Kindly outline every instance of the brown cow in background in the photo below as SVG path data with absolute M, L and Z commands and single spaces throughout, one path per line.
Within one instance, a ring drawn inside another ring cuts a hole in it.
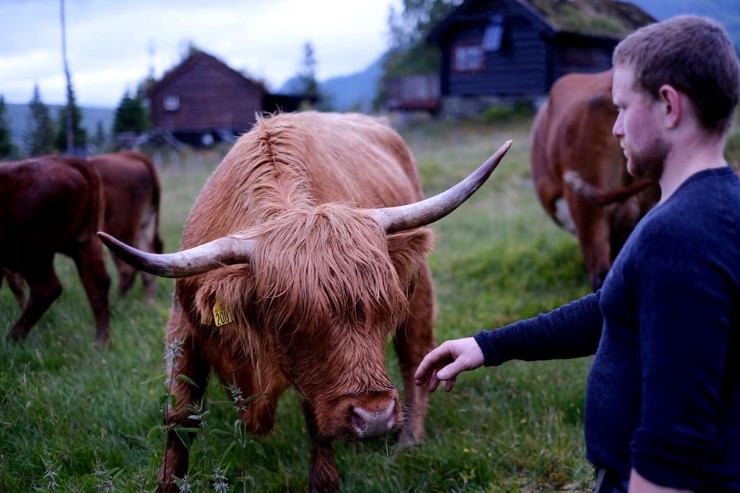
M 135 246 L 141 250 L 153 253 L 163 253 L 163 244 L 159 231 L 159 222 L 161 187 L 158 173 L 153 162 L 146 155 L 133 151 L 122 152 L 98 155 L 88 158 L 101 176 L 105 198 L 105 213 L 103 230 L 124 242 Z M 125 296 L 133 286 L 137 272 L 133 267 L 114 256 L 113 260 L 119 275 L 118 292 L 121 297 Z M 156 279 L 150 274 L 142 272 L 141 277 L 146 299 L 152 303 L 155 299 Z
M 423 201 L 419 177 L 412 154 L 398 134 L 382 121 L 363 115 L 303 112 L 260 119 L 250 132 L 241 137 L 207 182 L 192 209 L 184 231 L 181 252 L 163 255 L 139 253 L 102 233 L 101 238 L 118 255 L 143 270 L 178 279 L 167 335 L 174 406 L 167 408 L 166 425 L 198 428 L 192 407 L 202 401 L 211 369 L 237 400 L 247 430 L 260 435 L 272 430 L 279 396 L 292 385 L 300 393 L 312 446 L 309 485 L 312 492 L 339 490 L 339 477 L 334 459 L 333 442 L 374 436 L 404 426 L 399 442 L 407 444 L 422 440 L 429 392 L 413 384 L 413 374 L 423 356 L 434 346 L 433 324 L 435 305 L 431 275 L 425 259 L 432 247 L 432 232 L 423 226 L 440 219 L 457 207 L 485 181 L 508 148 L 508 143 L 472 176 L 446 193 Z M 178 491 L 172 476 L 182 477 L 187 473 L 189 450 L 172 427 L 160 470 L 161 490 Z M 393 336 L 403 378 L 406 401 L 405 413 L 385 366 L 385 352 L 388 336 Z
M 103 192 L 98 173 L 85 160 L 48 156 L 28 160 L 3 163 L 0 167 L 0 271 L 7 272 L 18 282 L 21 276 L 30 286 L 29 298 L 20 317 L 10 329 L 8 337 L 14 340 L 24 339 L 33 326 L 62 292 L 62 286 L 54 271 L 53 261 L 56 253 L 61 253 L 70 257 L 75 263 L 95 317 L 97 343 L 107 344 L 109 340 L 108 295 L 110 280 L 105 267 L 102 246 L 94 234 L 102 227 L 103 211 Z
M 115 237 L 144 251 L 154 253 L 163 253 L 163 244 L 159 231 L 159 222 L 161 187 L 158 173 L 153 162 L 146 155 L 133 151 L 122 151 L 117 153 L 103 154 L 88 158 L 101 177 L 104 194 L 104 219 L 103 230 Z M 124 297 L 133 286 L 137 272 L 133 267 L 114 256 L 113 260 L 119 275 L 118 291 L 120 297 Z M 25 299 L 23 278 L 17 274 L 6 270 L 0 273 L 1 284 L 3 275 L 22 309 Z M 155 301 L 156 280 L 152 274 L 142 272 L 141 275 L 145 297 L 150 303 Z M 58 156 L 58 160 L 75 159 Z
M 534 121 L 530 139 L 530 152 L 532 175 L 538 196 L 545 210 L 557 224 L 577 236 L 593 289 L 600 287 L 614 259 L 638 221 L 660 198 L 657 184 L 638 183 L 627 171 L 625 157 L 612 130 L 617 114 L 611 95 L 612 71 L 594 74 L 570 74 L 561 78 L 552 86 L 548 100 L 539 110 Z M 582 194 L 589 187 L 601 193 L 601 198 Z M 567 179 L 581 183 L 580 191 L 567 185 Z

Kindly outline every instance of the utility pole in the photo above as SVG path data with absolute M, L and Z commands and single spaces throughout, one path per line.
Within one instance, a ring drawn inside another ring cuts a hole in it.
M 66 81 L 66 94 L 67 98 L 66 111 L 66 144 L 67 154 L 71 155 L 74 151 L 73 113 L 72 89 L 71 80 L 67 59 L 66 40 L 65 4 L 65 0 L 60 0 L 61 14 L 62 51 L 63 61 L 63 65 Z

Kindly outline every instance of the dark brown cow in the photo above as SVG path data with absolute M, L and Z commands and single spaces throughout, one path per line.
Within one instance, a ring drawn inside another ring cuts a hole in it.
M 301 395 L 312 448 L 309 482 L 311 491 L 338 491 L 339 481 L 332 444 L 335 439 L 350 440 L 376 435 L 402 427 L 401 445 L 422 440 L 428 393 L 413 384 L 413 374 L 422 357 L 434 346 L 433 321 L 435 306 L 431 276 L 425 258 L 432 247 L 432 233 L 424 226 L 451 212 L 481 185 L 508 149 L 508 142 L 472 176 L 446 193 L 424 200 L 413 156 L 399 135 L 379 120 L 367 116 L 305 112 L 260 119 L 250 132 L 241 137 L 207 182 L 191 212 L 184 231 L 181 252 L 157 256 L 137 252 L 103 234 L 99 235 L 117 255 L 146 271 L 178 278 L 167 338 L 172 358 L 170 379 L 177 404 L 167 410 L 166 424 L 197 427 L 191 407 L 202 399 L 210 369 L 236 394 L 256 400 L 239 400 L 246 429 L 260 435 L 272 430 L 279 394 L 292 385 Z M 163 490 L 176 491 L 171 475 L 182 477 L 187 471 L 188 449 L 173 430 L 169 435 L 160 473 Z M 385 367 L 385 351 L 388 335 L 393 335 L 405 386 L 406 414 Z
M 133 151 L 122 152 L 98 155 L 88 158 L 98 172 L 102 180 L 105 207 L 103 230 L 124 242 L 151 253 L 163 253 L 163 244 L 159 231 L 159 216 L 161 188 L 158 172 L 153 162 L 146 155 Z M 137 270 L 117 257 L 113 258 L 119 277 L 118 290 L 120 297 L 124 297 L 133 286 Z M 0 284 L 4 275 L 10 288 L 18 301 L 19 306 L 24 307 L 25 296 L 23 279 L 19 274 L 6 271 L 0 274 Z M 149 302 L 154 302 L 156 286 L 155 277 L 151 274 L 142 272 L 141 276 L 145 296 Z M 56 159 L 68 159 L 60 156 Z
M 146 156 L 138 152 L 129 151 L 99 155 L 88 158 L 101 176 L 104 189 L 105 205 L 104 231 L 126 243 L 146 252 L 163 253 L 163 244 L 159 231 L 159 216 L 161 187 L 158 173 L 152 161 Z M 132 266 L 115 257 L 114 262 L 119 275 L 118 292 L 121 297 L 125 296 L 133 286 L 137 272 Z M 152 303 L 155 299 L 156 284 L 154 276 L 142 272 L 141 277 L 146 298 Z
M 61 253 L 73 258 L 96 319 L 96 338 L 99 344 L 107 344 L 109 340 L 108 295 L 110 280 L 104 265 L 102 247 L 95 235 L 102 225 L 103 211 L 103 196 L 99 175 L 90 164 L 83 160 L 47 156 L 30 160 L 4 163 L 0 167 L 0 267 L 4 273 L 10 272 L 14 278 L 23 277 L 30 287 L 30 295 L 19 319 L 11 328 L 7 336 L 14 340 L 24 339 L 32 327 L 61 293 L 62 287 L 54 271 L 53 262 L 56 253 Z
M 576 235 L 583 255 L 593 289 L 600 287 L 615 257 L 638 221 L 659 199 L 659 188 L 654 183 L 643 189 L 626 170 L 626 161 L 617 138 L 612 135 L 612 128 L 617 114 L 611 96 L 612 71 L 593 74 L 570 74 L 561 78 L 552 86 L 548 100 L 539 110 L 534 121 L 530 139 L 531 168 L 535 187 L 540 201 L 546 211 L 557 224 Z M 604 192 L 619 190 L 599 203 L 599 199 L 591 199 L 566 185 L 565 176 L 570 170 L 584 183 Z

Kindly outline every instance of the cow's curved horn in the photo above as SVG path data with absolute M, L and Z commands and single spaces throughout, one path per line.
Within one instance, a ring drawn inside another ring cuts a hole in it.
M 430 224 L 444 217 L 453 211 L 469 198 L 488 178 L 511 146 L 512 141 L 508 140 L 486 161 L 475 171 L 462 181 L 444 192 L 421 201 L 407 205 L 374 209 L 372 213 L 376 220 L 385 228 L 386 232 L 391 233 L 416 228 Z
M 164 254 L 154 254 L 142 251 L 125 244 L 113 237 L 103 232 L 97 232 L 98 236 L 109 249 L 122 260 L 140 270 L 163 277 L 179 278 L 203 273 L 222 266 L 243 263 L 247 262 L 253 254 L 256 244 L 255 240 L 240 239 L 233 236 L 226 236 L 192 248 L 174 253 Z

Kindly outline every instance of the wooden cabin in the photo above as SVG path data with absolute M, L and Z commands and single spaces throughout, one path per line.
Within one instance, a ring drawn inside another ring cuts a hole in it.
M 611 68 L 611 53 L 619 41 L 639 27 L 655 22 L 654 18 L 632 3 L 613 0 L 465 0 L 429 33 L 427 42 L 437 45 L 440 51 L 439 91 L 444 114 L 466 114 L 479 112 L 487 106 L 502 101 L 536 102 L 545 98 L 553 82 L 566 73 L 575 72 L 597 72 Z
M 147 90 L 153 129 L 158 132 L 171 134 L 179 140 L 192 145 L 209 145 L 216 141 L 229 139 L 248 130 L 255 121 L 255 113 L 263 111 L 263 98 L 266 91 L 262 83 L 250 79 L 213 56 L 201 51 L 195 51 L 178 65 L 169 71 Z
M 316 99 L 303 95 L 289 95 L 269 93 L 261 82 L 253 80 L 233 69 L 217 58 L 204 52 L 196 50 L 147 89 L 153 134 L 165 135 L 194 146 L 209 146 L 218 141 L 233 141 L 235 137 L 249 130 L 256 120 L 256 114 L 280 111 L 290 112 L 298 110 L 301 104 Z

